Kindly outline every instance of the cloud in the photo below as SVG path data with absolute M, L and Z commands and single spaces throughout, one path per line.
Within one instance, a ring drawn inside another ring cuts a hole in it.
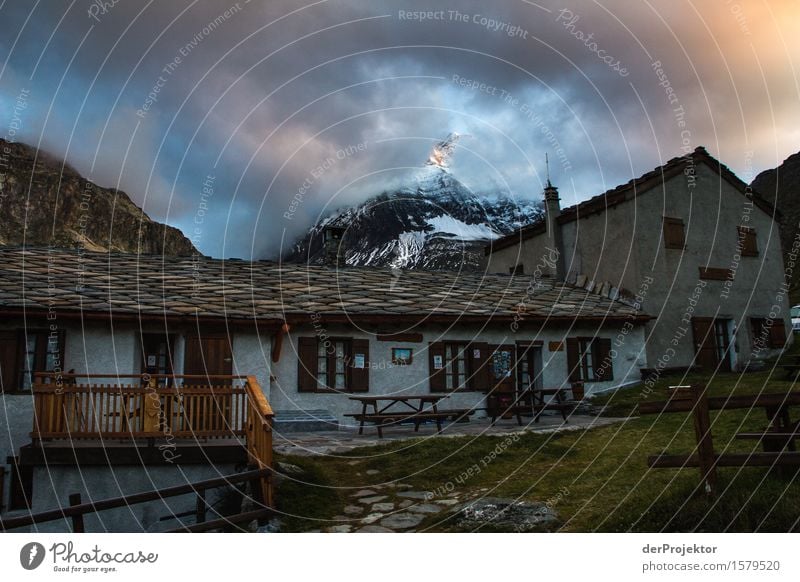
M 796 55 L 800 53 L 796 3 L 710 5 L 662 0 L 648 3 L 575 1 L 568 10 L 555 3 L 452 1 L 362 2 L 230 1 L 119 2 L 95 19 L 86 14 L 92 2 L 78 0 L 67 13 L 63 3 L 44 1 L 31 13 L 28 4 L 6 2 L 0 12 L 0 49 L 7 64 L 0 76 L 0 98 L 5 110 L 22 86 L 32 91 L 23 141 L 42 144 L 100 183 L 121 187 L 152 216 L 193 232 L 204 181 L 213 175 L 214 193 L 197 245 L 213 256 L 275 257 L 282 240 L 293 240 L 323 213 L 377 193 L 423 163 L 432 144 L 452 131 L 467 133 L 452 164 L 452 172 L 477 192 L 501 187 L 520 197 L 537 197 L 542 189 L 544 152 L 551 156 L 551 173 L 567 203 L 598 194 L 679 154 L 687 135 L 692 147 L 703 144 L 739 173 L 773 167 L 798 148 Z M 660 79 L 652 62 L 659 61 L 665 77 Z

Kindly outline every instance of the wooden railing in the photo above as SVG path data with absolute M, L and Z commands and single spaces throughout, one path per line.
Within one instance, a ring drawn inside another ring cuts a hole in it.
M 245 438 L 249 457 L 252 465 L 262 469 L 272 467 L 272 444 L 273 412 L 258 383 L 254 376 L 248 376 L 245 385 L 247 399 L 247 421 L 245 431 Z M 262 497 L 266 505 L 272 507 L 272 487 L 270 478 L 261 478 Z
M 244 437 L 247 411 L 246 376 L 159 376 L 71 375 L 36 374 L 33 387 L 34 401 L 34 423 L 32 435 L 33 439 L 120 438 L 150 438 L 154 437 L 199 438 Z M 90 382 L 79 383 L 79 378 Z M 220 384 L 209 385 L 212 381 Z
M 65 519 L 70 519 L 72 523 L 72 532 L 77 533 L 84 533 L 84 516 L 112 509 L 124 507 L 128 508 L 141 503 L 165 500 L 172 497 L 193 494 L 198 496 L 195 524 L 182 526 L 172 532 L 184 532 L 203 531 L 226 528 L 270 516 L 272 512 L 269 506 L 248 512 L 226 516 L 206 522 L 207 505 L 205 492 L 210 489 L 266 479 L 271 475 L 271 469 L 264 468 L 222 477 L 145 492 L 131 494 L 126 496 L 83 503 L 80 494 L 70 495 L 70 505 L 57 509 L 0 520 L 0 533 L 23 527 Z
M 169 438 L 181 439 L 243 437 L 251 465 L 259 469 L 272 468 L 272 430 L 273 412 L 255 376 L 163 375 L 69 374 L 37 373 L 33 384 L 34 418 L 32 436 L 34 442 L 57 439 L 114 438 Z M 261 494 L 266 505 L 272 505 L 272 491 L 270 478 L 260 479 Z

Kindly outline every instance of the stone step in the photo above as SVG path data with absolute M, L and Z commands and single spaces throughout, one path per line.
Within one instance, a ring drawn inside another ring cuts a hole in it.
M 339 421 L 330 411 L 319 409 L 317 410 L 278 410 L 274 411 L 274 428 L 276 432 L 299 432 L 334 431 L 339 429 Z

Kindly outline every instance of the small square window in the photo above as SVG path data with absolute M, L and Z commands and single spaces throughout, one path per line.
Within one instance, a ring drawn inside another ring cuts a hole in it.
M 399 366 L 406 365 L 410 365 L 412 362 L 412 348 L 392 348 L 392 363 Z

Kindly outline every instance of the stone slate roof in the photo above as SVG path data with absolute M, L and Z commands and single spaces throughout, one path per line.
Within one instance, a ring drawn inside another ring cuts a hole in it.
M 233 320 L 305 320 L 314 312 L 328 318 L 389 320 L 397 316 L 413 316 L 415 320 L 496 319 L 512 320 L 523 303 L 525 320 L 590 318 L 594 320 L 609 319 L 648 318 L 627 304 L 578 287 L 549 283 L 529 294 L 530 277 L 476 273 L 404 271 L 370 268 L 311 266 L 262 261 L 222 260 L 199 256 L 185 257 L 86 252 L 43 248 L 0 248 L 0 311 L 34 313 L 53 308 L 59 315 L 71 312 L 136 316 L 226 318 Z
M 780 212 L 762 195 L 754 191 L 726 166 L 709 154 L 705 148 L 700 145 L 690 154 L 673 158 L 662 165 L 630 181 L 575 205 L 563 208 L 557 220 L 560 225 L 599 213 L 662 185 L 669 179 L 684 172 L 688 165 L 693 164 L 704 163 L 731 184 L 763 211 L 776 219 L 780 219 Z M 546 220 L 540 219 L 515 231 L 495 240 L 485 247 L 485 254 L 489 255 L 494 251 L 516 245 L 523 241 L 546 232 Z

